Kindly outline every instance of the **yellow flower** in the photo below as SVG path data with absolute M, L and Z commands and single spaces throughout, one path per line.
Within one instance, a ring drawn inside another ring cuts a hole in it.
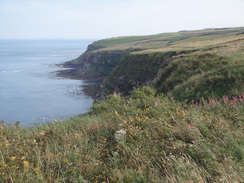
M 39 135 L 44 136 L 45 135 L 45 131 L 41 131 L 43 132 L 39 132 Z
M 17 157 L 13 156 L 12 155 L 11 160 L 15 160 L 16 158 Z
M 33 168 L 33 170 L 36 174 L 40 171 L 39 170 L 38 168 Z
M 67 158 L 66 157 L 63 161 L 64 164 L 68 164 L 69 162 Z
M 29 167 L 29 162 L 28 161 L 24 161 L 23 163 L 25 167 Z

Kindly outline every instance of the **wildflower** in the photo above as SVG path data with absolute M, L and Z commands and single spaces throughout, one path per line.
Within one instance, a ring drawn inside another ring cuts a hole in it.
M 33 170 L 36 174 L 40 180 L 43 180 L 43 178 L 42 174 L 41 174 L 39 169 L 37 168 L 33 168 Z
M 69 161 L 66 157 L 65 160 L 64 158 L 62 162 L 65 164 L 68 164 L 69 162 Z
M 126 131 L 122 129 L 118 131 L 116 131 L 114 135 L 115 135 L 115 139 L 118 141 L 122 140 L 125 136 L 126 135 Z
M 39 133 L 40 136 L 44 136 L 45 135 L 45 131 L 43 131 Z
M 112 155 L 115 156 L 119 155 L 118 154 L 118 152 L 114 151 L 112 151 Z
M 23 163 L 25 167 L 29 167 L 29 162 L 28 161 L 24 161 Z
M 11 159 L 12 160 L 14 161 L 16 158 L 15 156 L 12 156 Z
M 36 174 L 40 171 L 39 170 L 38 168 L 33 168 L 33 170 Z
M 243 93 L 239 96 L 239 100 L 242 101 L 244 100 L 244 93 Z
M 229 100 L 228 97 L 229 96 L 223 96 L 222 98 L 225 104 L 227 104 Z
M 107 141 L 106 137 L 105 139 L 104 137 L 101 141 L 102 143 L 106 143 Z

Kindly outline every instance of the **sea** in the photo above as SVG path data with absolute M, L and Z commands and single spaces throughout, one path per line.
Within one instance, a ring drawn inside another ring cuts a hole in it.
M 0 40 L 0 121 L 4 121 L 5 124 L 14 124 L 18 121 L 23 126 L 29 126 L 68 119 L 77 115 L 86 113 L 92 105 L 93 100 L 83 94 L 81 85 L 88 84 L 87 81 L 62 78 L 56 76 L 55 71 L 62 69 L 65 69 L 57 66 L 57 64 L 61 64 L 67 61 L 70 61 L 76 58 L 84 52 L 89 44 L 95 40 Z

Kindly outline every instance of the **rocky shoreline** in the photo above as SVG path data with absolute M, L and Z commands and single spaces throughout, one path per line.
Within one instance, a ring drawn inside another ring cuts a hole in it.
M 87 69 L 83 69 L 78 65 L 70 64 L 67 62 L 68 63 L 61 64 L 57 64 L 58 67 L 62 67 L 64 69 L 62 69 L 55 71 L 55 73 L 57 77 L 66 78 L 77 80 L 82 80 L 86 81 L 87 84 L 84 84 L 80 86 L 82 88 L 82 92 L 83 92 L 85 96 L 91 97 L 95 102 L 100 99 L 101 87 L 102 83 L 105 78 L 105 76 L 100 76 L 92 72 L 87 71 Z

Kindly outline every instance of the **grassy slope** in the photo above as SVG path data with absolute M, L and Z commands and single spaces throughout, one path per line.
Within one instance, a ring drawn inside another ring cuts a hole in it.
M 228 29 L 209 29 L 194 31 L 186 31 L 174 33 L 165 33 L 156 35 L 144 36 L 137 36 L 119 37 L 106 39 L 97 41 L 92 44 L 101 48 L 94 51 L 113 50 L 122 50 L 126 49 L 139 48 L 144 50 L 138 53 L 159 52 L 171 50 L 182 50 L 194 48 L 200 48 L 204 47 L 217 45 L 226 43 L 234 40 L 243 39 L 243 34 L 237 34 L 243 32 L 244 28 L 232 28 Z
M 187 31 L 175 33 L 160 34 L 151 36 L 141 36 L 123 37 L 107 39 L 95 42 L 94 44 L 104 47 L 94 51 L 117 50 L 132 49 L 131 53 L 121 61 L 118 65 L 110 74 L 105 84 L 105 89 L 120 91 L 123 93 L 129 93 L 128 91 L 139 83 L 153 81 L 155 87 L 159 93 L 168 93 L 177 99 L 186 100 L 197 99 L 203 97 L 220 97 L 224 94 L 232 96 L 236 95 L 244 90 L 244 28 L 233 28 L 231 29 L 209 29 L 198 31 Z M 170 60 L 166 65 L 164 60 Z
M 244 31 L 243 28 L 213 30 L 189 31 L 149 36 L 138 36 L 107 39 L 95 42 L 100 48 L 94 51 L 130 49 L 138 48 L 136 52 L 131 53 L 134 57 L 144 55 L 150 56 L 159 52 L 163 55 L 170 50 L 181 54 L 173 57 L 167 67 L 161 68 L 161 72 L 158 76 L 155 86 L 158 92 L 169 92 L 178 100 L 191 99 L 196 98 L 198 103 L 194 101 L 189 104 L 179 103 L 156 94 L 156 90 L 146 87 L 134 90 L 130 96 L 124 97 L 117 95 L 113 95 L 107 100 L 93 106 L 89 114 L 62 122 L 54 122 L 49 124 L 27 128 L 17 126 L 6 126 L 4 123 L 0 124 L 0 182 L 126 182 L 220 182 L 244 182 L 244 133 L 244 107 L 243 96 L 229 100 L 225 96 L 222 101 L 213 99 L 202 101 L 198 94 L 209 90 L 209 86 L 217 87 L 218 96 L 229 93 L 233 95 L 240 94 L 243 89 L 243 42 L 244 34 L 238 34 Z M 183 52 L 189 50 L 196 50 L 193 52 Z
M 160 96 L 155 97 L 155 89 L 144 87 L 133 91 L 131 96 L 125 98 L 115 94 L 107 100 L 93 106 L 90 113 L 82 117 L 77 117 L 67 121 L 38 126 L 32 128 L 6 127 L 3 123 L 0 128 L 0 181 L 5 182 L 92 182 L 146 182 L 193 182 L 197 183 L 202 182 L 244 182 L 244 138 L 243 134 L 244 108 L 244 96 L 230 100 L 225 97 L 223 103 L 212 99 L 197 105 L 194 101 L 189 105 L 184 105 Z

